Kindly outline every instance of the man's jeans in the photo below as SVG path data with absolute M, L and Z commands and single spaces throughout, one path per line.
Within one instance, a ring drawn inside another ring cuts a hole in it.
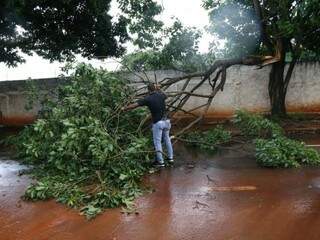
M 162 145 L 161 141 L 162 139 L 165 143 L 167 150 L 168 157 L 169 159 L 173 159 L 173 150 L 170 138 L 169 133 L 171 126 L 170 120 L 161 120 L 152 125 L 153 139 L 154 145 L 156 152 L 156 159 L 159 163 L 163 163 L 164 162 L 163 158 L 162 149 Z

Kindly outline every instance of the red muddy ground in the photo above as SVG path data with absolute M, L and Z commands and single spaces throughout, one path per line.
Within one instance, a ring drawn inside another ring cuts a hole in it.
M 26 176 L 17 176 L 21 167 L 15 162 L 7 160 L 6 154 L 0 155 L 0 240 L 6 240 L 19 239 L 23 240 L 66 239 L 74 239 L 78 240 L 87 239 L 100 240 L 104 239 L 125 240 L 190 239 L 231 240 L 269 240 L 274 239 L 307 240 L 320 239 L 320 168 L 306 168 L 287 170 L 264 169 L 257 167 L 253 158 L 249 156 L 243 151 L 234 152 L 224 151 L 214 156 L 197 153 L 193 150 L 179 147 L 176 165 L 172 168 L 168 168 L 154 174 L 146 180 L 157 190 L 138 199 L 137 204 L 138 215 L 122 215 L 119 209 L 108 210 L 92 221 L 88 221 L 77 212 L 53 201 L 28 203 L 19 200 L 29 182 Z M 313 137 L 310 143 L 319 144 L 319 138 Z

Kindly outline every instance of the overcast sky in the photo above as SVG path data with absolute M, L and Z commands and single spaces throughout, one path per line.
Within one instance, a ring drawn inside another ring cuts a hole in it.
M 208 24 L 208 16 L 206 11 L 201 6 L 203 0 L 156 0 L 164 6 L 164 10 L 160 17 L 160 18 L 165 24 L 169 24 L 172 22 L 171 17 L 173 16 L 179 18 L 184 25 L 201 28 Z M 15 68 L 7 68 L 4 64 L 0 64 L 0 81 L 7 80 L 17 80 L 31 78 L 38 78 L 57 77 L 61 72 L 59 68 L 65 64 L 56 62 L 51 63 L 47 60 L 45 60 L 38 56 L 26 56 L 27 62 L 19 65 Z M 79 57 L 79 61 L 91 62 L 95 66 L 101 66 L 110 70 L 114 70 L 119 67 L 119 63 L 112 59 L 108 59 L 103 61 L 95 60 L 89 61 Z M 209 45 L 209 37 L 205 34 L 200 42 L 200 52 L 206 52 Z M 110 11 L 116 12 L 115 8 Z M 128 51 L 133 50 L 129 47 Z

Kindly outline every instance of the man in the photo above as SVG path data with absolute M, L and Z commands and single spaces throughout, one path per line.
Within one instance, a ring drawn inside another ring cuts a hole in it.
M 165 103 L 166 95 L 158 89 L 156 85 L 151 82 L 148 86 L 149 95 L 143 98 L 144 99 L 140 99 L 135 103 L 133 103 L 121 109 L 125 111 L 129 110 L 134 109 L 141 106 L 147 106 L 151 113 L 152 117 L 152 129 L 154 146 L 156 151 L 156 159 L 152 166 L 157 167 L 165 167 L 162 151 L 162 144 L 161 142 L 162 138 L 165 143 L 167 149 L 168 157 L 168 161 L 173 164 L 173 150 L 172 145 L 169 134 L 171 126 L 170 120 L 166 116 L 166 107 Z

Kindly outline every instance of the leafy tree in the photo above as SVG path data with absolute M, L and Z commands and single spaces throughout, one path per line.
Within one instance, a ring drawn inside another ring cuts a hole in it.
M 243 57 L 255 53 L 259 50 L 259 45 L 260 29 L 258 24 L 258 20 L 255 15 L 254 9 L 249 5 L 241 4 L 235 1 L 230 1 L 213 8 L 210 12 L 210 24 L 207 29 L 214 37 L 216 39 L 220 39 L 211 42 L 211 51 L 215 52 L 218 57 Z M 224 40 L 224 49 L 219 45 L 219 41 Z M 204 5 L 210 8 L 210 6 Z
M 185 71 L 190 71 L 203 70 L 210 65 L 210 61 L 213 57 L 209 54 L 199 54 L 198 49 L 199 38 L 201 37 L 201 33 L 194 28 L 184 27 L 180 21 L 176 20 L 172 26 L 164 29 L 160 38 L 162 41 L 158 43 L 159 44 L 151 49 L 140 51 L 142 50 L 124 56 L 122 61 L 123 65 L 123 69 L 129 68 L 129 69 L 137 71 L 146 70 L 175 69 Z
M 129 32 L 137 36 L 133 39 L 133 43 L 142 49 L 150 47 L 156 47 L 159 43 L 159 39 L 155 38 L 155 34 L 163 27 L 163 23 L 153 18 L 162 12 L 162 7 L 153 0 L 118 0 L 119 7 L 125 15 L 125 19 L 129 24 Z
M 319 55 L 320 39 L 320 6 L 318 0 L 308 0 L 304 1 L 290 0 L 272 0 L 268 1 L 260 0 L 227 0 L 223 1 L 215 0 L 205 0 L 203 6 L 208 9 L 211 20 L 211 25 L 209 29 L 218 37 L 227 41 L 228 51 L 224 52 L 225 56 L 234 57 L 241 57 L 252 54 L 264 54 L 276 56 L 277 61 L 272 64 L 269 80 L 269 92 L 272 114 L 277 115 L 286 115 L 285 101 L 288 85 L 290 81 L 293 70 L 297 61 L 304 59 L 308 56 L 315 60 Z M 288 61 L 290 63 L 287 71 L 285 68 Z
M 0 61 L 12 66 L 24 61 L 21 52 L 29 54 L 33 51 L 45 58 L 52 60 L 63 60 L 72 58 L 74 54 L 80 54 L 85 57 L 119 57 L 125 50 L 123 44 L 131 38 L 130 36 L 137 37 L 134 43 L 141 45 L 149 45 L 153 40 L 151 36 L 161 28 L 162 23 L 153 18 L 162 11 L 162 8 L 152 0 L 118 0 L 119 7 L 122 11 L 117 18 L 113 18 L 109 13 L 111 0 L 64 0 L 48 1 L 30 0 L 26 1 L 22 0 L 5 0 L 0 2 Z

